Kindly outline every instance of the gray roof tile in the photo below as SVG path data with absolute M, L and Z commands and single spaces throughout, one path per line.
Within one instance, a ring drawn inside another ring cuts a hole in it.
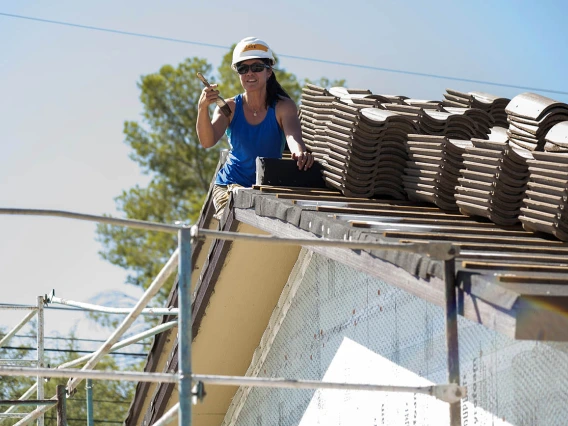
M 506 112 L 511 115 L 535 121 L 541 120 L 547 113 L 555 111 L 557 112 L 565 110 L 564 111 L 568 112 L 568 105 L 550 98 L 533 93 L 528 92 L 515 96 L 506 107 Z

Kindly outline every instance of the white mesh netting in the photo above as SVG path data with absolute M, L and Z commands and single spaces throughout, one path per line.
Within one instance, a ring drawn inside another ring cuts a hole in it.
M 261 367 L 259 376 L 406 386 L 424 386 L 434 383 L 447 383 L 444 313 L 443 309 L 346 266 L 314 253 L 310 258 L 306 271 L 276 336 Z M 468 397 L 462 402 L 462 425 L 568 425 L 568 344 L 549 344 L 530 341 L 516 341 L 459 316 L 460 373 L 462 382 L 468 389 Z M 225 420 L 227 424 L 243 425 L 443 425 L 449 423 L 448 405 L 429 396 L 413 394 L 330 390 L 313 391 L 254 388 L 238 402 L 241 406 Z

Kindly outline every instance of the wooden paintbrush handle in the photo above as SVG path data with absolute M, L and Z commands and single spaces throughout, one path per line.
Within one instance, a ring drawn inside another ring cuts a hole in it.
M 205 78 L 200 72 L 197 72 L 197 76 L 206 87 L 211 87 L 211 86 L 207 80 Z
M 220 95 L 219 95 L 217 100 L 216 103 L 219 107 L 221 111 L 225 116 L 230 117 L 231 113 L 230 107 L 228 105 Z M 207 80 L 205 78 L 200 72 L 197 72 L 197 76 L 202 82 L 205 86 L 210 88 L 211 86 Z

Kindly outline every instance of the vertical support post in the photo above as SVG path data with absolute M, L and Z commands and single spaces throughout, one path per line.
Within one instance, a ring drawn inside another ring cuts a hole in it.
M 38 306 L 37 315 L 37 368 L 44 368 L 45 364 L 44 353 L 44 296 L 37 296 L 37 308 Z M 37 400 L 44 400 L 44 385 L 43 378 L 37 375 Z M 44 426 L 44 415 L 42 414 L 37 421 L 37 426 Z M 40 406 L 36 407 L 40 409 Z
M 87 415 L 87 425 L 90 426 L 94 426 L 93 407 L 93 390 L 92 379 L 86 379 L 86 393 Z
M 446 341 L 448 373 L 448 381 L 459 385 L 460 381 L 458 340 L 457 307 L 456 289 L 455 284 L 455 258 L 444 261 L 445 299 L 446 329 Z M 458 402 L 450 404 L 450 426 L 461 426 L 461 403 Z
M 192 336 L 191 291 L 190 293 L 191 277 L 191 229 L 183 227 L 178 233 L 179 261 L 178 308 L 179 308 L 178 319 L 178 354 L 179 376 L 179 426 L 191 426 L 192 390 L 191 352 Z
M 65 385 L 57 385 L 56 389 L 57 403 L 56 407 L 57 413 L 57 426 L 67 426 L 66 407 L 66 390 Z

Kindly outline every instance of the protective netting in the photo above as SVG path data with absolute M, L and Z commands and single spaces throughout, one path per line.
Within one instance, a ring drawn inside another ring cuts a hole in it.
M 314 254 L 276 337 L 260 370 L 260 376 L 361 383 L 412 386 L 447 383 L 444 312 L 441 308 L 360 272 L 319 255 Z M 483 326 L 459 317 L 460 372 L 462 384 L 468 387 L 468 397 L 462 402 L 462 425 L 568 425 L 568 344 L 553 344 L 513 340 Z M 431 397 L 417 394 L 327 390 L 310 391 L 254 388 L 242 402 L 242 408 L 227 422 L 239 425 L 440 425 L 449 424 L 448 405 Z

